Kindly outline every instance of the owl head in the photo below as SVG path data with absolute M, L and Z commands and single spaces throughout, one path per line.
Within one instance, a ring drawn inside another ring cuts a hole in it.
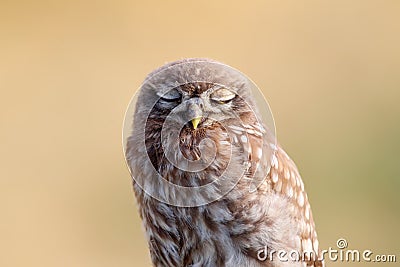
M 236 70 L 226 65 L 215 61 L 204 59 L 188 59 L 168 64 L 156 70 L 148 75 L 141 88 L 139 98 L 139 103 L 145 103 L 150 115 L 164 120 L 172 111 L 171 123 L 176 122 L 179 126 L 192 127 L 194 130 L 207 128 L 214 121 L 224 122 L 225 120 L 236 119 L 242 114 L 252 112 L 253 116 L 258 113 L 251 91 L 253 85 L 250 80 Z
M 136 102 L 132 133 L 128 140 L 127 158 L 135 178 L 142 175 L 145 158 L 151 163 L 151 167 L 160 178 L 175 185 L 189 187 L 202 187 L 216 182 L 213 186 L 230 187 L 242 177 L 256 174 L 258 167 L 255 163 L 261 160 L 266 139 L 274 135 L 267 135 L 267 128 L 262 120 L 253 93 L 257 88 L 248 78 L 238 71 L 224 64 L 206 59 L 186 59 L 165 65 L 149 74 L 140 88 Z M 254 146 L 259 147 L 253 151 Z

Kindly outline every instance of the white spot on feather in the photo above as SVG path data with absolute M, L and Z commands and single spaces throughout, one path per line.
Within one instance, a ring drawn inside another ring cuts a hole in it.
M 297 200 L 299 206 L 302 207 L 303 207 L 304 203 L 304 199 L 303 192 L 299 192 L 299 194 Z
M 273 171 L 275 172 L 272 172 L 272 175 L 271 179 L 272 177 L 272 181 L 273 183 L 277 183 L 277 182 L 279 178 L 277 172 Z
M 259 159 L 261 159 L 262 153 L 262 149 L 261 148 L 257 148 L 256 151 L 256 157 Z
M 314 239 L 313 245 L 315 253 L 316 252 L 318 252 L 319 248 L 319 241 L 316 239 Z
M 305 209 L 304 213 L 305 211 L 305 216 L 308 221 L 310 218 L 310 212 L 309 207 L 310 206 L 306 205 Z
M 282 180 L 280 179 L 279 178 L 275 188 L 276 190 L 276 191 L 280 192 L 282 188 Z
M 244 129 L 240 127 L 233 125 L 229 125 L 228 127 L 233 130 L 236 131 L 240 132 L 241 133 L 242 133 Z
M 233 135 L 234 143 L 238 143 L 238 139 L 236 135 Z
M 289 180 L 290 178 L 290 172 L 286 167 L 284 170 L 284 174 L 285 178 Z
M 313 251 L 312 243 L 310 239 L 308 237 L 307 239 L 303 239 L 302 243 L 303 247 L 303 253 L 304 251 L 311 252 Z
M 271 166 L 276 169 L 278 169 L 278 160 L 275 154 L 273 154 L 271 160 Z
M 293 188 L 289 185 L 291 184 L 287 184 L 286 188 L 286 192 L 287 196 L 291 198 L 293 195 Z
M 277 150 L 277 146 L 273 143 L 268 144 L 271 146 L 269 147 L 275 151 Z

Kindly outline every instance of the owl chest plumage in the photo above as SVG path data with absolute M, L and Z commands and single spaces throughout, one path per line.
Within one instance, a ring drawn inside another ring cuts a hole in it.
M 153 165 L 164 178 L 177 184 L 185 186 L 200 186 L 211 182 L 218 178 L 226 167 L 227 160 L 234 160 L 238 169 L 245 170 L 241 172 L 244 176 L 226 196 L 212 203 L 198 207 L 176 207 L 158 201 L 146 195 L 141 188 L 135 186 L 135 191 L 139 202 L 141 214 L 146 230 L 153 262 L 158 266 L 269 266 L 267 262 L 257 260 L 257 251 L 267 246 L 277 248 L 285 246 L 294 247 L 294 245 L 281 243 L 287 236 L 296 234 L 297 229 L 293 225 L 295 220 L 286 214 L 273 212 L 269 212 L 270 208 L 277 211 L 284 211 L 288 202 L 273 193 L 267 181 L 262 187 L 250 193 L 250 184 L 247 180 L 253 180 L 254 176 L 263 175 L 255 172 L 255 167 L 259 162 L 262 152 L 252 147 L 248 135 L 244 138 L 244 128 L 232 125 L 230 134 L 226 134 L 219 128 L 212 129 L 207 133 L 200 133 L 196 135 L 188 135 L 182 134 L 183 138 L 179 148 L 183 151 L 182 156 L 195 159 L 199 152 L 198 146 L 204 138 L 213 138 L 217 146 L 217 154 L 213 163 L 202 171 L 193 173 L 180 170 L 170 165 L 168 160 L 163 156 L 162 146 L 158 144 L 157 139 L 149 140 L 148 151 Z M 255 141 L 262 136 L 252 135 Z M 279 225 L 281 232 L 277 232 L 275 225 Z M 230 158 L 230 153 L 237 155 L 234 159 Z M 152 138 L 157 138 L 157 134 L 151 134 Z
M 140 205 L 141 216 L 146 230 L 153 262 L 157 266 L 275 266 L 270 263 L 257 260 L 257 252 L 267 246 L 276 250 L 283 248 L 296 248 L 295 244 L 290 241 L 297 233 L 297 227 L 294 219 L 285 211 L 290 204 L 275 194 L 266 195 L 260 191 L 245 195 L 235 190 L 225 198 L 204 206 L 196 207 L 175 207 L 141 195 L 142 201 Z M 141 189 L 136 188 L 138 193 L 142 194 Z

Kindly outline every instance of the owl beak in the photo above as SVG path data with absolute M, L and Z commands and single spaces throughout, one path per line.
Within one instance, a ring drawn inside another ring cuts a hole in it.
M 201 117 L 198 117 L 191 120 L 191 122 L 192 124 L 194 129 L 196 130 L 200 121 L 201 121 Z
M 202 119 L 203 115 L 203 102 L 200 98 L 196 97 L 193 97 L 188 100 L 187 112 L 187 116 L 190 120 L 192 124 L 194 130 L 196 130 L 198 126 Z

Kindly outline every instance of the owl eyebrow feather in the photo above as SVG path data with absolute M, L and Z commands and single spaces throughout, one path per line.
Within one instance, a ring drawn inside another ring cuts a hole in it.
M 214 84 L 206 82 L 190 82 L 192 83 L 187 83 L 180 86 L 180 89 L 183 91 L 188 93 L 192 95 L 199 95 L 203 93 L 214 86 Z

